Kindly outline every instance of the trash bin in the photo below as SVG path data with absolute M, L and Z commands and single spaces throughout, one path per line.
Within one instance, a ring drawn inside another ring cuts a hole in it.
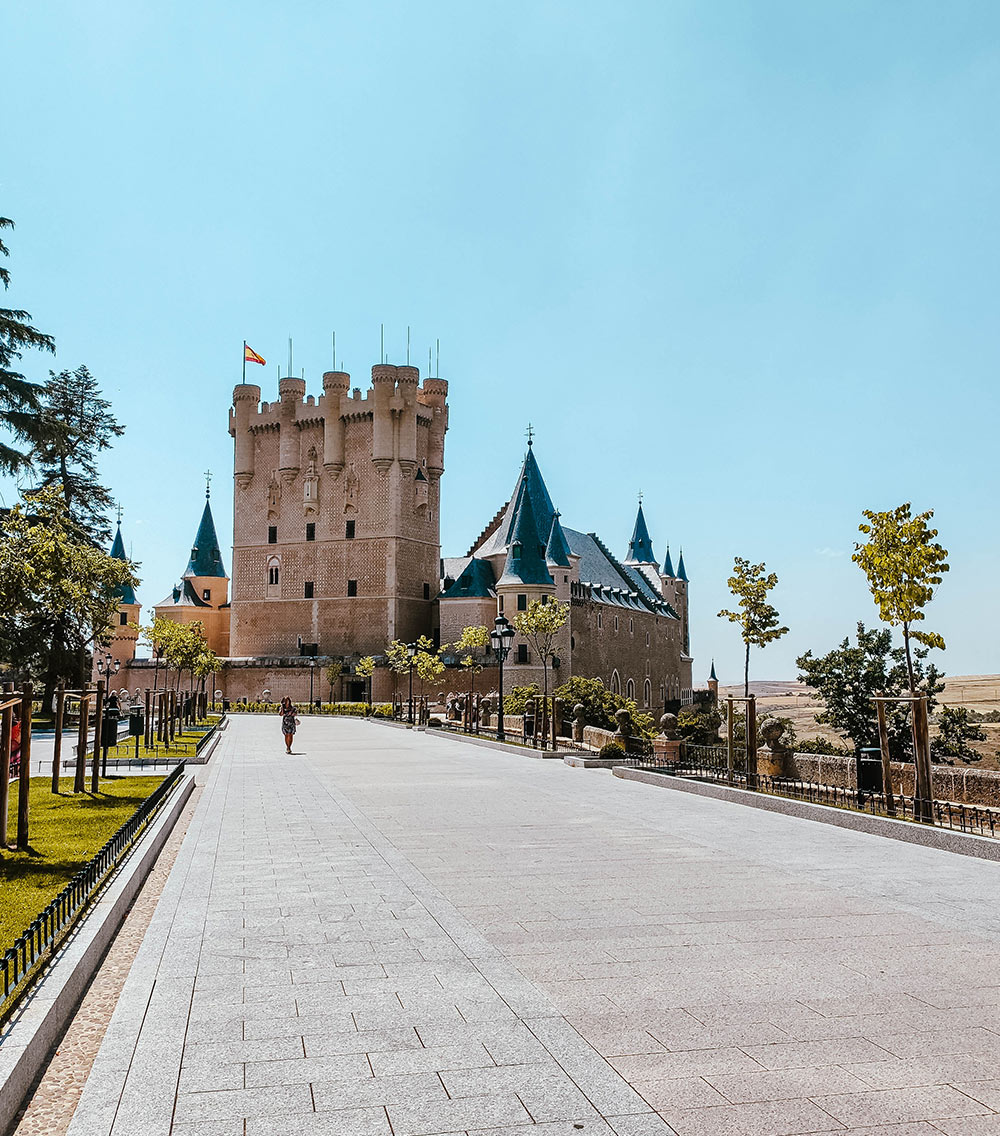
M 857 759 L 857 783 L 859 804 L 863 801 L 864 795 L 881 794 L 883 790 L 883 774 L 881 756 L 881 750 L 877 747 L 865 747 L 859 751 Z
M 142 737 L 145 733 L 145 716 L 142 707 L 132 708 L 129 714 L 129 736 L 134 737 Z

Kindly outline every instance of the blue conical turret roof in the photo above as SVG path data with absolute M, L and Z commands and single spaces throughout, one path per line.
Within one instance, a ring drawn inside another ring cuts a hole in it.
M 685 569 L 683 555 L 683 551 L 681 550 L 679 557 L 677 572 L 677 578 L 684 582 L 688 582 L 688 578 Z
M 625 563 L 650 564 L 656 564 L 657 560 L 653 552 L 651 540 L 645 520 L 641 502 L 639 504 L 633 532 L 625 559 Z
M 519 492 L 503 573 L 497 585 L 518 583 L 540 585 L 553 585 L 554 581 L 546 564 L 546 543 L 540 536 L 529 485 L 526 477 Z
M 222 561 L 220 548 L 209 501 L 206 494 L 206 502 L 191 554 L 191 557 L 183 575 L 187 577 L 217 577 L 226 578 L 226 572 Z
M 666 551 L 666 556 L 662 572 L 663 577 L 675 578 L 675 576 L 669 549 L 669 544 Z
M 709 679 L 711 681 L 718 681 L 713 657 L 712 661 Z
M 121 605 L 134 605 L 138 602 L 135 595 L 134 590 L 130 584 L 124 584 L 116 589 L 115 594 Z M 111 557 L 122 561 L 129 562 L 125 552 L 123 540 L 119 523 L 110 553 Z
M 522 500 L 526 496 L 531 502 L 532 512 L 538 528 L 538 538 L 544 547 L 547 543 L 555 508 L 546 487 L 530 443 L 513 493 L 504 511 L 502 519 L 491 534 L 475 551 L 478 556 L 493 555 L 506 549 L 512 539 Z
M 569 548 L 560 523 L 558 512 L 554 512 L 545 553 L 546 563 L 561 567 L 570 567 Z

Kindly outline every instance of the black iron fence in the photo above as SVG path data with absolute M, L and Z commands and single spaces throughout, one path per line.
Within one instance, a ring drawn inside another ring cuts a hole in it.
M 934 825 L 968 834 L 997 838 L 1000 833 L 1000 811 L 979 806 L 938 800 L 926 800 L 895 793 L 889 799 L 885 793 L 831 785 L 788 777 L 778 777 L 746 771 L 742 751 L 737 751 L 733 769 L 729 769 L 727 746 L 698 746 L 682 743 L 677 759 L 668 761 L 661 756 L 627 756 L 621 763 L 626 766 L 673 775 L 687 779 L 726 784 L 737 788 L 901 820 Z
M 81 913 L 172 794 L 184 773 L 184 764 L 180 763 L 164 780 L 89 862 L 77 873 L 62 890 L 15 940 L 0 961 L 0 1020 L 37 975 L 43 964 L 52 954 Z

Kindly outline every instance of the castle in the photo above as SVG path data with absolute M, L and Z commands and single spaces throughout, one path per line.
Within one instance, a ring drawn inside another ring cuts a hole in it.
M 210 647 L 225 661 L 216 681 L 226 697 L 258 699 L 265 690 L 304 700 L 315 687 L 317 661 L 335 659 L 345 663 L 345 677 L 334 697 L 359 698 L 364 684 L 350 678 L 351 664 L 363 655 L 383 656 L 388 642 L 428 636 L 440 643 L 455 642 L 465 625 L 492 624 L 498 613 L 513 617 L 534 599 L 549 595 L 569 605 L 569 617 L 555 645 L 558 683 L 574 675 L 601 678 L 609 688 L 653 710 L 691 700 L 687 578 L 681 556 L 675 573 L 668 551 L 662 570 L 657 563 L 640 501 L 627 556 L 619 562 L 595 534 L 566 528 L 550 498 L 530 443 L 512 495 L 463 558 L 440 558 L 440 503 L 448 413 L 448 383 L 437 377 L 420 378 L 417 367 L 380 364 L 372 367 L 370 388 L 363 395 L 345 371 L 325 372 L 321 397 L 307 396 L 305 380 L 280 377 L 277 402 L 261 401 L 261 387 L 243 382 L 234 387 L 228 430 L 234 439 L 234 520 L 232 596 L 207 498 L 186 570 L 171 595 L 155 606 L 156 614 L 183 622 L 202 621 Z M 542 663 L 519 638 L 505 666 L 514 684 L 540 680 Z M 151 664 L 134 658 L 136 641 L 117 635 L 111 649 L 129 672 L 128 686 L 145 686 L 142 671 Z M 372 680 L 375 699 L 387 697 L 393 681 L 381 665 Z

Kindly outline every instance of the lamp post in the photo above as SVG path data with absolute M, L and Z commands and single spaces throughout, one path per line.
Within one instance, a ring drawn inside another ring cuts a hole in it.
M 505 741 L 504 720 L 503 687 L 503 671 L 504 663 L 511 649 L 516 632 L 504 615 L 498 615 L 495 621 L 494 629 L 490 633 L 490 645 L 498 660 L 499 675 L 498 680 L 498 696 L 497 741 Z
M 309 698 L 310 708 L 310 713 L 314 713 L 314 678 L 316 662 L 315 657 L 311 657 L 309 666 L 310 668 L 310 694 Z
M 115 735 L 115 742 L 117 746 L 117 724 L 119 716 L 119 710 L 110 704 L 110 700 L 114 693 L 110 680 L 112 676 L 117 675 L 120 669 L 120 660 L 116 659 L 108 651 L 103 660 L 98 660 L 96 668 L 99 674 L 103 676 L 109 695 L 108 701 L 102 708 L 100 728 L 101 748 L 101 776 L 107 776 L 107 762 L 108 750 L 111 743 L 111 732 L 113 728 Z M 95 780 L 96 785 L 97 754 L 95 751 L 94 758 Z
M 413 712 L 413 699 L 412 684 L 414 663 L 417 652 L 416 644 L 412 643 L 407 645 L 407 654 L 409 661 L 409 686 L 408 709 L 408 723 L 411 727 L 414 723 Z
M 120 669 L 120 660 L 112 658 L 110 653 L 107 652 L 103 660 L 98 660 L 96 667 L 98 673 L 104 677 L 110 690 L 110 679 L 112 675 L 117 675 Z

